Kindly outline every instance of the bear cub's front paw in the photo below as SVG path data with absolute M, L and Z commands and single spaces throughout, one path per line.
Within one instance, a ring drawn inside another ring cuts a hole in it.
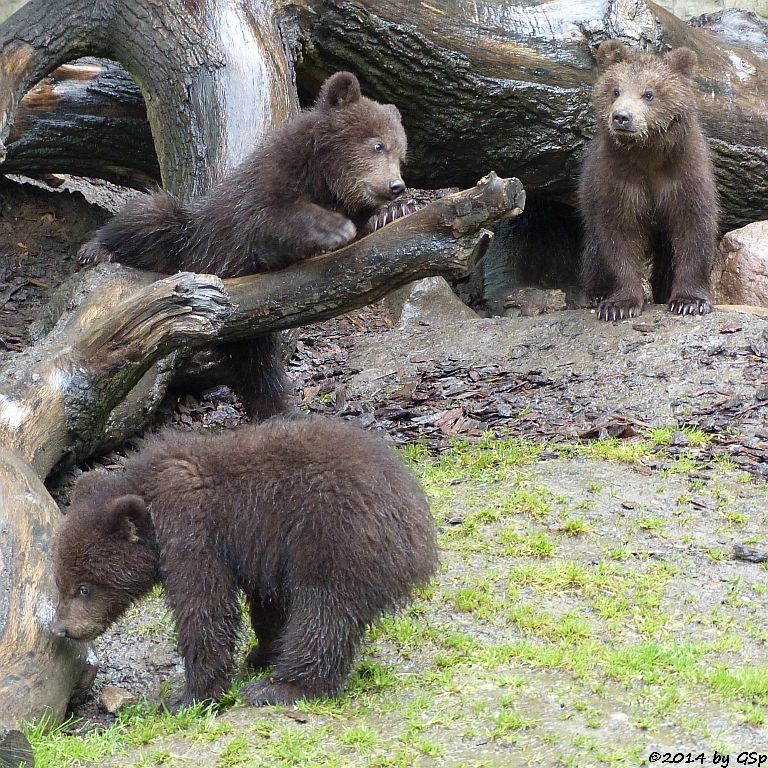
M 635 299 L 623 299 L 621 300 L 608 300 L 601 302 L 598 308 L 597 315 L 598 319 L 609 321 L 613 321 L 627 319 L 639 316 L 643 308 L 643 302 Z
M 315 245 L 319 252 L 334 251 L 346 245 L 356 238 L 357 232 L 355 225 L 351 220 L 340 214 L 329 212 L 327 217 L 318 218 L 313 222 L 308 236 Z
M 701 315 L 706 314 L 712 311 L 712 307 L 710 301 L 706 298 L 685 296 L 686 297 L 672 297 L 668 303 L 667 307 L 670 312 L 681 315 Z

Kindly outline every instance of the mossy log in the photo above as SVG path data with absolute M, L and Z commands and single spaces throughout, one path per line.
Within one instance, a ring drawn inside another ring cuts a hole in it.
M 209 345 L 307 324 L 371 302 L 397 287 L 422 277 L 441 274 L 454 279 L 467 274 L 485 251 L 493 235 L 486 227 L 521 212 L 526 197 L 518 180 L 488 175 L 472 188 L 438 200 L 336 252 L 302 262 L 283 271 L 222 281 L 215 276 L 181 273 L 167 277 L 109 264 L 82 272 L 64 287 L 44 325 L 51 328 L 36 344 L 11 359 L 0 373 L 0 527 L 5 533 L 0 552 L 7 578 L 0 585 L 0 727 L 11 728 L 48 710 L 60 718 L 69 695 L 84 671 L 85 648 L 67 640 L 54 640 L 48 631 L 54 594 L 48 550 L 58 511 L 41 482 L 56 464 L 81 460 L 103 446 L 108 435 L 116 444 L 126 439 L 125 431 L 141 424 L 161 395 L 173 369 L 174 358 Z

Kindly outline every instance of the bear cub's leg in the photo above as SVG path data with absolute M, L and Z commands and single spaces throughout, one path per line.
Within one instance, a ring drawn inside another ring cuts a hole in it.
M 294 204 L 273 209 L 269 213 L 273 231 L 283 247 L 305 254 L 311 254 L 334 251 L 352 242 L 358 233 L 354 222 L 344 215 L 308 201 L 301 201 Z
M 181 539 L 176 548 L 165 550 L 165 563 L 172 562 L 174 566 L 168 570 L 164 582 L 168 600 L 175 618 L 179 649 L 185 665 L 186 688 L 182 694 L 165 702 L 166 708 L 172 711 L 199 701 L 217 700 L 227 690 L 234 667 L 234 653 L 241 624 L 238 586 L 231 572 L 202 548 L 194 550 L 185 539 Z M 189 578 L 190 574 L 195 574 L 194 581 Z
M 609 276 L 611 291 L 598 307 L 597 316 L 600 320 L 615 321 L 639 316 L 642 312 L 645 300 L 643 286 L 643 264 L 648 247 L 647 239 L 639 228 L 635 231 L 612 231 L 601 235 L 600 250 L 600 260 L 605 271 Z
M 264 655 L 272 661 L 272 674 L 266 679 L 248 683 L 241 690 L 242 698 L 254 706 L 274 704 L 290 705 L 299 699 L 335 695 L 341 691 L 349 675 L 357 646 L 365 630 L 365 620 L 351 617 L 346 598 L 331 588 L 306 587 L 292 594 L 293 606 L 277 636 L 269 645 L 269 651 Z M 258 653 L 253 656 L 253 661 L 262 661 Z
M 245 661 L 246 665 L 256 670 L 263 669 L 272 665 L 277 654 L 277 639 L 281 633 L 285 622 L 285 617 L 269 599 L 263 600 L 257 596 L 253 596 L 248 599 L 251 624 L 259 644 L 248 652 Z
M 712 309 L 710 287 L 710 269 L 715 260 L 715 245 L 717 241 L 717 227 L 715 218 L 698 216 L 694 206 L 697 201 L 681 197 L 674 199 L 667 216 L 667 226 L 673 254 L 673 281 L 667 305 L 670 312 L 682 315 L 697 315 L 709 313 Z M 716 208 L 714 193 L 711 193 L 711 207 Z

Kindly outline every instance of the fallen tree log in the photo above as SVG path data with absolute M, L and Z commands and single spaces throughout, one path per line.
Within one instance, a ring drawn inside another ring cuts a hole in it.
M 446 2 L 411 3 L 406 0 L 250 0 L 244 5 L 263 20 L 273 38 L 256 51 L 260 57 L 270 46 L 281 61 L 279 71 L 290 79 L 294 62 L 282 58 L 284 49 L 294 52 L 298 90 L 309 101 L 327 74 L 340 68 L 357 71 L 366 95 L 400 106 L 410 142 L 407 182 L 418 187 L 466 186 L 491 167 L 504 176 L 520 176 L 529 193 L 571 203 L 583 147 L 594 127 L 588 92 L 595 75 L 590 50 L 608 36 L 657 50 L 685 44 L 695 49 L 701 61 L 698 76 L 704 122 L 713 148 L 723 211 L 723 226 L 729 229 L 767 216 L 768 183 L 764 169 L 768 163 L 768 46 L 758 47 L 759 34 L 752 34 L 746 44 L 739 45 L 733 31 L 744 17 L 716 15 L 687 24 L 653 3 L 642 0 L 587 0 L 572 4 L 542 0 L 513 6 L 499 0 L 479 4 Z M 168 115 L 160 122 L 155 101 L 173 96 L 190 118 L 211 124 L 220 114 L 214 101 L 210 115 L 195 114 L 208 109 L 195 104 L 197 91 L 192 85 L 183 93 L 190 74 L 177 66 L 167 77 L 178 85 L 148 88 L 150 115 L 167 187 L 189 194 L 178 165 L 184 162 L 194 165 L 192 149 L 208 129 L 184 130 L 173 158 L 167 157 L 162 145 L 174 122 Z M 104 46 L 99 36 L 81 45 L 81 51 L 117 57 L 142 84 L 148 64 L 136 61 L 136 38 L 134 32 L 124 43 Z M 101 170 L 88 171 L 109 178 L 117 167 L 130 168 L 135 161 L 122 149 L 118 130 L 106 117 L 99 122 L 105 137 L 113 136 Z M 66 145 L 70 152 L 79 141 L 80 155 L 91 169 L 90 120 L 84 107 L 83 121 L 73 117 L 66 127 L 75 134 Z M 77 39 L 83 40 L 106 29 L 123 29 L 117 19 L 126 13 L 117 0 L 108 0 L 104 17 L 115 16 Z M 58 164 L 54 146 L 44 152 L 53 172 L 73 165 L 67 156 Z M 12 31 L 0 27 L 1 58 L 13 43 Z M 70 6 L 69 0 L 31 0 L 23 11 L 37 4 Z M 203 1 L 194 4 L 205 19 L 215 4 Z M 34 55 L 51 64 L 51 53 L 37 49 Z M 9 157 L 20 171 L 24 163 L 9 148 Z M 222 68 L 224 62 L 209 56 L 206 66 Z M 73 35 L 71 25 L 55 30 L 58 35 Z M 42 160 L 38 151 L 34 171 L 40 172 Z M 17 89 L 19 83 L 6 78 L 6 86 Z M 242 99 L 254 98 L 254 90 L 243 92 Z M 764 40 L 766 25 L 754 20 L 762 34 Z M 151 145 L 145 146 L 146 157 L 153 155 Z M 83 10 L 75 3 L 74 16 Z M 205 188 L 205 178 L 195 188 Z
M 0 510 L 0 528 L 9 532 L 4 559 L 16 566 L 8 572 L 26 582 L 28 588 L 18 590 L 11 581 L 0 584 L 0 659 L 0 726 L 10 728 L 47 710 L 60 718 L 72 687 L 82 675 L 84 650 L 68 640 L 52 643 L 49 631 L 53 594 L 47 550 L 58 511 L 40 482 L 58 463 L 81 460 L 103 445 L 107 433 L 118 443 L 126 438 L 119 425 L 134 426 L 146 417 L 174 368 L 168 355 L 317 321 L 372 302 L 396 287 L 419 278 L 441 274 L 453 279 L 468 273 L 485 251 L 493 235 L 485 228 L 522 211 L 526 195 L 517 179 L 501 179 L 491 173 L 471 189 L 442 198 L 339 251 L 299 263 L 283 271 L 222 281 L 214 276 L 183 273 L 157 280 L 157 275 L 114 265 L 102 265 L 76 277 L 44 323 L 52 329 L 36 344 L 12 359 L 0 372 L 0 444 L 8 457 L 0 468 L 0 498 L 9 500 Z M 124 399 L 130 395 L 134 419 L 127 418 Z M 136 384 L 141 381 L 146 398 L 136 397 Z M 21 711 L 15 702 L 20 695 L 28 702 Z M 165 367 L 156 375 L 148 371 L 165 361 Z M 29 506 L 39 511 L 31 520 Z
M 59 67 L 25 94 L 7 139 L 7 154 L 3 168 L 5 173 L 22 173 L 32 176 L 51 173 L 61 173 L 102 178 L 118 185 L 144 189 L 160 184 L 161 177 L 143 97 L 136 83 L 126 71 L 115 63 L 101 60 L 92 60 Z
M 431 2 L 414 4 L 404 0 L 315 0 L 299 4 L 299 24 L 307 39 L 298 78 L 317 84 L 328 71 L 352 66 L 359 74 L 363 89 L 370 97 L 399 104 L 410 140 L 409 182 L 424 186 L 463 186 L 484 167 L 521 178 L 529 191 L 572 203 L 583 146 L 594 130 L 589 88 L 596 77 L 590 53 L 603 39 L 618 38 L 629 44 L 657 50 L 685 45 L 695 49 L 700 61 L 697 77 L 704 125 L 713 151 L 725 224 L 728 228 L 768 216 L 768 112 L 768 61 L 764 52 L 737 45 L 719 29 L 710 33 L 703 23 L 695 29 L 652 2 L 616 0 L 569 3 L 546 1 L 520 4 Z

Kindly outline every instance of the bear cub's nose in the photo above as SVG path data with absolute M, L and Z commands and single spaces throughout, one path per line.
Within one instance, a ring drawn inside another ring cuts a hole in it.
M 618 110 L 612 113 L 612 120 L 615 127 L 622 128 L 629 128 L 631 121 L 631 115 L 626 111 Z
M 405 189 L 405 183 L 400 179 L 394 179 L 389 182 L 389 189 L 392 196 L 395 197 L 401 194 Z
M 55 623 L 51 625 L 51 631 L 54 636 L 61 637 L 66 637 L 66 628 L 63 624 Z

